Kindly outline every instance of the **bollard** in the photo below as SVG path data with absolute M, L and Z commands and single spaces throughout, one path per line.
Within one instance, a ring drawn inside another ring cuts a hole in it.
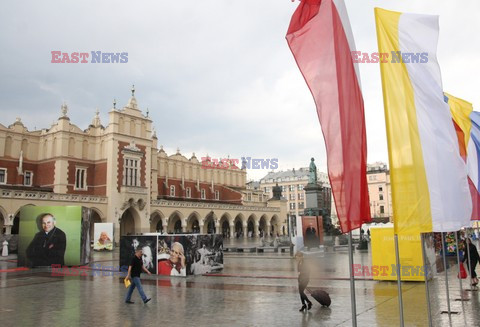
M 8 256 L 8 242 L 5 240 L 3 243 L 2 257 L 3 256 L 5 257 Z

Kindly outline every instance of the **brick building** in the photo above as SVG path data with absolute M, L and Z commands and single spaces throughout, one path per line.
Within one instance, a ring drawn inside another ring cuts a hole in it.
M 284 201 L 268 200 L 268 196 L 249 198 L 246 189 L 246 170 L 233 166 L 227 169 L 215 168 L 206 169 L 193 153 L 189 159 L 178 151 L 169 156 L 158 143 L 151 119 L 140 111 L 132 88 L 132 95 L 125 107 L 121 109 L 111 108 L 108 123 L 104 128 L 97 113 L 85 131 L 70 122 L 67 105 L 62 105 L 60 118 L 49 128 L 30 132 L 19 119 L 7 127 L 0 124 L 0 231 L 7 234 L 18 233 L 20 207 L 27 205 L 82 205 L 92 209 L 94 222 L 114 222 L 116 235 L 160 231 L 171 233 L 189 232 L 220 233 L 227 235 L 258 236 L 259 229 L 281 233 L 286 223 L 287 209 Z

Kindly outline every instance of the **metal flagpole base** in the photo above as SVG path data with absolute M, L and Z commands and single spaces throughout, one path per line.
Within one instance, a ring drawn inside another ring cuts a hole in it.
M 448 313 L 450 315 L 452 314 L 450 304 L 449 288 L 448 277 L 448 272 L 446 260 L 445 245 L 445 239 L 444 232 L 442 232 L 441 235 L 442 246 L 443 260 L 445 275 L 446 290 L 447 300 L 447 307 L 448 311 L 442 311 L 441 314 L 446 313 Z M 455 312 L 455 314 L 458 314 L 458 312 Z
M 426 295 L 427 307 L 428 319 L 429 327 L 432 327 L 432 319 L 431 310 L 430 299 L 429 294 L 430 294 L 429 290 L 428 281 L 428 272 L 430 269 L 430 267 L 427 268 L 427 264 L 425 247 L 425 243 L 424 238 L 425 240 L 425 234 L 421 233 L 421 240 L 422 252 L 424 269 L 425 283 L 425 289 Z
M 404 327 L 403 306 L 403 298 L 401 282 L 401 271 L 400 262 L 399 251 L 398 240 L 398 236 L 396 233 L 394 236 L 395 247 L 396 259 L 396 266 L 398 293 L 399 310 L 400 324 L 401 327 Z
M 353 260 L 352 239 L 352 234 L 350 230 L 348 239 L 349 253 L 349 261 L 350 281 L 351 299 L 352 321 L 352 326 L 355 327 L 357 326 L 356 303 L 355 292 L 355 284 L 353 270 Z

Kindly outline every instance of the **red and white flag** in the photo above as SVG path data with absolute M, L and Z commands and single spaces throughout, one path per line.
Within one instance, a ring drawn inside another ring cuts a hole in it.
M 371 221 L 366 173 L 366 136 L 363 99 L 361 91 L 359 71 L 351 56 L 352 51 L 355 51 L 355 45 L 345 5 L 343 0 L 302 0 L 292 17 L 286 38 L 300 70 L 313 96 L 326 145 L 328 173 L 342 232 L 345 233 L 360 227 L 363 223 Z

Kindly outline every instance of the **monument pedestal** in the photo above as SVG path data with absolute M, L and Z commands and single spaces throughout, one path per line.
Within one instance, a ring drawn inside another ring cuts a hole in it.
M 331 224 L 330 210 L 331 206 L 331 193 L 330 189 L 322 186 L 318 184 L 313 184 L 309 183 L 304 189 L 306 194 L 306 208 L 304 211 L 305 216 L 322 216 L 322 225 L 323 231 L 329 231 Z

